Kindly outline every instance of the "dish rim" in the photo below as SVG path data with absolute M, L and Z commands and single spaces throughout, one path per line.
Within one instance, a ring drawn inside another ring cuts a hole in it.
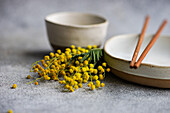
M 78 28 L 87 28 L 96 27 L 107 24 L 109 23 L 107 19 L 99 15 L 90 13 L 78 12 L 56 12 L 58 13 L 53 13 L 48 15 L 45 17 L 45 21 L 50 23 L 53 24 L 67 27 Z M 96 16 L 98 18 L 103 19 L 103 22 L 98 23 L 94 24 L 85 25 L 71 24 L 65 24 L 58 22 L 54 22 L 48 19 L 49 17 L 50 19 L 50 17 L 55 15 L 56 16 L 59 14 L 68 14 L 66 13 L 71 14 L 83 14 L 91 16 Z
M 112 58 L 122 61 L 130 63 L 130 62 L 131 61 L 127 60 L 121 58 L 115 57 L 109 54 L 106 50 L 106 46 L 107 44 L 110 40 L 119 36 L 133 35 L 137 35 L 136 36 L 141 34 L 137 34 L 133 33 L 135 34 L 125 34 L 117 35 L 113 36 L 106 41 L 104 45 L 104 52 L 109 56 Z M 142 65 L 146 66 L 160 68 L 170 68 L 170 66 L 162 66 L 148 63 L 141 63 L 141 67 Z M 166 37 L 170 37 L 169 35 L 162 35 L 160 36 Z M 147 34 L 144 36 L 149 35 L 150 36 L 151 35 L 155 35 L 153 34 Z

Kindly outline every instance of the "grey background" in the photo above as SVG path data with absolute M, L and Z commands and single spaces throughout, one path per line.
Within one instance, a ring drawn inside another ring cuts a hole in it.
M 106 87 L 95 91 L 91 91 L 86 87 L 72 93 L 63 92 L 62 89 L 57 82 L 51 82 L 41 83 L 37 86 L 24 84 L 30 80 L 24 79 L 29 74 L 30 65 L 35 61 L 41 59 L 45 55 L 52 51 L 47 39 L 44 19 L 46 15 L 56 12 L 65 11 L 77 11 L 93 13 L 101 15 L 108 19 L 110 23 L 108 31 L 107 39 L 114 35 L 129 33 L 140 33 L 144 20 L 145 15 L 148 14 L 152 16 L 146 33 L 155 33 L 158 27 L 165 18 L 170 20 L 170 1 L 166 0 L 100 0 L 0 0 L 0 113 L 6 113 L 8 109 L 12 109 L 16 113 L 61 113 L 72 112 L 76 113 L 80 112 L 85 113 L 92 112 L 105 113 L 109 112 L 118 113 L 170 113 L 170 93 L 169 89 L 160 89 L 142 86 L 124 81 L 116 77 L 112 73 L 108 74 L 105 80 Z M 169 35 L 170 27 L 169 23 L 161 34 L 165 34 Z M 11 87 L 14 82 L 18 85 L 18 89 L 11 89 Z

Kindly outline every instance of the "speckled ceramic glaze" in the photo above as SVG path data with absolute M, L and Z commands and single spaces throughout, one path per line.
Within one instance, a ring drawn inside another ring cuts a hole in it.
M 138 34 L 129 34 L 127 35 L 123 35 L 115 36 L 108 40 L 105 44 L 104 48 L 105 54 L 104 52 L 104 57 L 109 66 L 112 68 L 112 72 L 116 75 L 126 80 L 134 82 L 145 85 L 164 88 L 170 88 L 170 36 L 160 36 L 159 38 L 149 52 L 138 69 L 133 69 L 129 68 L 130 62 L 138 40 L 139 36 Z M 143 51 L 153 36 L 154 35 L 146 35 L 144 38 L 143 44 L 142 44 L 137 60 Z
M 49 40 L 52 46 L 56 48 L 59 47 L 69 47 L 72 45 L 84 47 L 86 47 L 89 45 L 95 45 L 100 46 L 106 35 L 106 34 L 108 23 L 106 19 L 100 16 L 95 15 L 91 14 L 84 13 L 68 12 L 65 12 L 61 13 L 57 13 L 47 16 L 45 20 L 46 22 L 47 31 Z

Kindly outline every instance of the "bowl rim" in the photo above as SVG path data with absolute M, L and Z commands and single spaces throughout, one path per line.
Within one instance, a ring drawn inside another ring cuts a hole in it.
M 125 62 L 129 62 L 131 61 L 120 58 L 112 56 L 106 51 L 106 46 L 108 42 L 114 38 L 118 37 L 119 36 L 133 35 L 136 35 L 137 36 L 141 34 L 133 33 L 131 34 L 125 34 L 117 35 L 113 36 L 106 41 L 104 45 L 104 52 L 109 56 L 112 58 Z M 162 66 L 148 63 L 141 63 L 141 67 L 142 65 L 145 66 L 153 67 L 162 68 L 170 68 L 170 66 Z M 159 35 L 165 37 L 170 37 L 169 35 Z M 145 36 L 147 35 L 150 36 L 155 34 L 145 34 Z
M 107 24 L 109 23 L 107 19 L 99 15 L 91 13 L 79 12 L 56 12 L 58 13 L 53 13 L 48 15 L 45 17 L 45 21 L 50 23 L 53 24 L 63 26 L 69 27 L 80 28 L 84 28 L 97 27 L 102 25 Z M 70 24 L 62 24 L 64 23 L 50 21 L 48 18 L 50 18 L 50 17 L 55 15 L 59 15 L 60 14 L 83 14 L 91 16 L 95 16 L 99 18 L 105 20 L 103 22 L 94 24 L 84 25 Z

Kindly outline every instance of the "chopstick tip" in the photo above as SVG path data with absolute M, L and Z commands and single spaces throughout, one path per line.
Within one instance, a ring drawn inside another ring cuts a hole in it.
M 134 68 L 134 66 L 130 66 L 129 65 L 130 69 Z
M 134 65 L 134 69 L 137 69 L 139 67 L 135 66 Z
M 146 15 L 146 18 L 150 18 L 150 16 L 148 15 Z
M 135 62 L 134 69 L 137 69 L 140 65 L 140 63 L 138 61 L 136 64 Z
M 163 21 L 166 23 L 169 21 L 166 19 Z

